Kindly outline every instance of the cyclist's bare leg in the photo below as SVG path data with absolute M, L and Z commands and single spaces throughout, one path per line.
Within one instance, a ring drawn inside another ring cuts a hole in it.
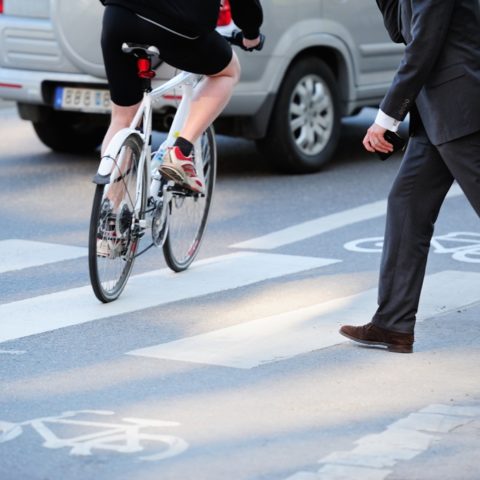
M 232 59 L 226 68 L 217 74 L 205 76 L 195 88 L 188 116 L 176 142 L 178 149 L 182 150 L 180 143 L 187 141 L 186 149 L 192 146 L 187 143 L 193 144 L 223 110 L 230 99 L 233 89 L 240 78 L 240 65 L 236 55 L 233 51 Z M 176 183 L 182 184 L 195 192 L 204 193 L 205 186 L 198 176 L 189 154 L 185 151 L 181 151 L 179 156 L 178 150 L 168 151 L 160 170 L 163 176 L 172 180 Z
M 205 77 L 195 89 L 194 95 L 189 115 L 181 132 L 180 136 L 193 143 L 208 127 L 218 116 L 224 109 L 231 97 L 233 90 L 239 79 L 241 70 L 239 61 L 237 56 L 234 51 L 232 59 L 227 67 L 222 71 L 217 74 Z
M 101 150 L 101 155 L 103 156 L 109 143 L 116 133 L 120 131 L 121 129 L 129 127 L 135 116 L 141 102 L 132 106 L 121 106 L 117 105 L 112 102 L 112 109 L 111 122 L 104 139 Z M 110 185 L 107 196 L 112 203 L 113 210 L 116 210 L 120 205 L 120 203 L 124 196 L 127 185 L 123 182 L 118 182 Z M 127 170 L 130 165 L 129 159 L 127 158 L 122 161 L 122 169 Z
M 112 102 L 112 108 L 110 125 L 107 131 L 102 144 L 101 153 L 102 157 L 109 143 L 116 133 L 122 129 L 129 127 L 139 107 L 141 102 L 131 106 L 121 106 L 117 105 Z

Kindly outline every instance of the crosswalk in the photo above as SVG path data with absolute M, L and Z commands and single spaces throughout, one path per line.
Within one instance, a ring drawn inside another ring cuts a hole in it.
M 281 450 L 282 456 L 293 457 L 289 447 L 297 441 L 304 449 L 322 447 L 317 455 L 306 454 L 278 464 L 277 480 L 386 480 L 400 462 L 411 460 L 430 449 L 440 437 L 475 420 L 480 423 L 480 408 L 430 404 L 451 401 L 444 388 L 434 395 L 417 396 L 406 408 L 388 410 L 391 420 L 374 428 L 370 425 L 355 436 L 347 432 L 335 448 L 316 442 L 315 429 L 326 427 L 332 437 L 336 435 L 331 423 L 314 422 L 324 411 L 313 406 L 311 412 L 297 415 L 299 408 L 310 408 L 310 403 L 281 398 L 282 388 L 275 388 L 271 398 L 262 392 L 281 382 L 289 383 L 288 368 L 292 366 L 292 383 L 296 375 L 308 377 L 308 381 L 321 383 L 304 366 L 302 359 L 295 363 L 288 361 L 306 353 L 327 351 L 318 364 L 331 352 L 344 355 L 339 345 L 347 341 L 337 333 L 343 323 L 361 324 L 368 320 L 376 302 L 377 290 L 373 289 L 311 305 L 312 297 L 299 309 L 299 299 L 279 298 L 274 316 L 264 303 L 261 314 L 250 318 L 230 312 L 229 327 L 205 331 L 205 312 L 200 308 L 198 321 L 203 333 L 189 336 L 179 327 L 177 340 L 158 344 L 159 339 L 135 338 L 135 347 L 119 347 L 120 363 L 115 349 L 115 363 L 96 359 L 77 369 L 77 358 L 51 372 L 43 366 L 44 351 L 35 357 L 28 341 L 14 342 L 47 332 L 57 332 L 73 326 L 100 325 L 104 320 L 131 313 L 142 319 L 143 311 L 214 294 L 212 305 L 219 299 L 223 308 L 230 305 L 230 293 L 236 289 L 263 290 L 273 284 L 318 276 L 344 265 L 341 259 L 279 254 L 275 249 L 385 215 L 386 204 L 383 200 L 329 215 L 230 245 L 233 253 L 195 262 L 187 272 L 177 275 L 166 268 L 133 275 L 119 300 L 105 306 L 97 301 L 89 284 L 74 289 L 67 284 L 58 291 L 0 304 L 0 361 L 16 366 L 4 395 L 15 394 L 11 401 L 21 405 L 14 413 L 48 395 L 48 401 L 38 405 L 39 414 L 51 414 L 56 402 L 66 409 L 93 399 L 96 408 L 114 403 L 131 417 L 135 409 L 158 409 L 155 413 L 176 415 L 185 412 L 182 434 L 197 450 L 193 455 L 196 467 L 202 447 L 210 453 L 217 444 L 207 445 L 209 437 L 229 448 L 219 449 L 221 454 L 230 453 L 232 448 L 247 452 L 248 435 L 266 438 L 261 448 L 255 448 L 264 457 Z M 46 266 L 68 267 L 67 262 L 86 271 L 87 248 L 15 239 L 0 240 L 0 273 L 9 278 L 27 278 L 32 272 L 37 279 Z M 474 267 L 462 265 L 463 271 L 442 271 L 426 276 L 418 320 L 424 321 L 480 303 L 480 275 Z M 422 354 L 413 357 L 358 355 L 369 359 L 358 371 L 364 370 L 379 360 L 399 368 L 400 362 L 433 361 L 441 376 L 442 362 Z M 315 397 L 325 410 L 336 408 L 337 396 L 347 388 L 338 388 L 331 399 L 312 390 L 298 390 L 294 395 Z M 223 410 L 228 411 L 223 419 L 245 415 L 246 428 L 234 437 L 230 423 L 214 424 L 222 420 Z M 245 396 L 254 397 L 259 392 L 259 407 L 250 424 L 242 404 Z M 371 413 L 360 402 L 358 411 L 352 410 L 352 421 L 367 421 Z M 82 377 L 87 372 L 99 375 L 94 387 L 83 388 Z M 153 393 L 142 399 L 143 378 L 139 373 L 153 376 L 154 381 L 145 384 Z M 272 415 L 272 423 L 278 423 L 277 429 L 267 430 L 268 422 L 261 423 L 260 415 Z M 185 371 L 183 378 L 173 372 L 167 382 L 164 368 L 170 372 Z M 456 197 L 462 193 L 456 186 L 448 196 Z M 4 409 L 0 422 L 13 414 Z M 269 365 L 273 372 L 281 371 L 282 375 L 270 377 Z M 460 363 L 454 366 L 462 377 L 464 373 Z M 122 385 L 107 391 L 119 378 Z M 116 457 L 104 457 L 102 461 L 113 462 Z M 131 398 L 119 396 L 128 389 Z M 206 425 L 207 434 L 196 435 Z M 310 355 L 305 363 L 318 361 Z M 41 393 L 44 384 L 52 391 Z M 219 370 L 224 375 L 215 383 Z M 120 371 L 126 364 L 132 371 Z M 332 369 L 332 378 L 341 371 Z M 37 365 L 30 369 L 31 358 Z M 303 380 L 291 387 L 303 386 Z M 224 380 L 228 376 L 233 388 Z M 464 356 L 473 354 L 467 348 Z M 388 399 L 382 405 L 392 406 Z
M 75 259 L 83 257 L 87 255 L 87 248 L 62 245 L 18 239 L 0 240 L 0 274 L 11 271 L 15 271 L 63 261 Z
M 125 291 L 117 301 L 106 305 L 99 303 L 94 297 L 90 286 L 76 288 L 6 304 L 0 305 L 0 316 L 2 327 L 0 333 L 0 342 L 11 340 L 84 323 L 116 316 L 178 301 L 229 290 L 330 265 L 339 260 L 294 256 L 244 252 L 240 252 L 196 262 L 186 273 L 176 274 L 167 269 L 158 270 L 131 277 Z
M 236 368 L 248 369 L 290 358 L 297 355 L 333 346 L 343 342 L 343 338 L 337 333 L 341 324 L 362 324 L 368 321 L 376 301 L 377 289 L 372 289 L 363 293 L 322 303 L 305 308 L 259 319 L 200 335 L 129 352 L 131 355 L 207 364 Z M 480 273 L 449 271 L 445 271 L 437 274 L 430 275 L 426 279 L 418 317 L 419 322 L 439 314 L 447 313 L 480 300 L 478 288 L 480 284 Z
M 68 289 L 18 301 L 0 304 L 0 343 L 90 322 L 100 320 L 210 294 L 220 294 L 231 290 L 322 268 L 341 262 L 337 259 L 278 254 L 268 250 L 369 219 L 384 215 L 386 207 L 384 200 L 323 217 L 247 241 L 234 244 L 232 248 L 247 250 L 198 261 L 184 274 L 175 274 L 167 269 L 157 270 L 131 277 L 125 291 L 117 301 L 107 305 L 100 304 L 94 297 L 90 286 Z M 126 353 L 130 355 L 247 369 L 289 358 L 315 350 L 331 347 L 343 341 L 338 335 L 338 327 L 343 323 L 363 323 L 368 319 L 376 300 L 376 288 L 354 296 L 337 299 L 292 311 L 288 308 L 288 299 L 282 299 L 283 313 L 251 320 L 237 325 L 160 345 L 149 346 Z M 476 287 L 480 282 L 480 274 L 469 272 L 441 272 L 427 278 L 420 311 L 420 319 L 426 318 L 480 301 L 480 293 Z M 87 255 L 87 248 L 14 239 L 0 241 L 0 274 L 69 260 L 82 259 Z M 462 191 L 455 185 L 449 193 L 449 197 L 457 197 Z M 248 249 L 257 249 L 261 252 L 253 252 Z
M 270 253 L 238 252 L 196 262 L 187 273 L 175 274 L 166 268 L 132 276 L 125 292 L 117 301 L 107 305 L 99 303 L 94 297 L 90 286 L 74 288 L 0 305 L 0 343 L 42 333 L 156 307 L 179 301 L 227 291 L 322 268 L 341 262 L 337 259 L 296 256 Z M 346 340 L 337 334 L 339 326 L 346 323 L 361 324 L 368 320 L 376 301 L 377 289 L 372 289 L 356 295 L 340 298 L 294 310 L 288 309 L 288 301 L 284 301 L 285 311 L 279 314 L 241 322 L 236 325 L 162 344 L 148 346 L 125 353 L 132 356 L 214 365 L 242 369 L 250 369 L 313 351 L 332 347 Z M 480 272 L 445 271 L 427 276 L 419 310 L 419 321 L 469 305 L 480 302 Z M 2 261 L 3 272 L 83 257 L 87 249 L 14 240 L 1 242 L 10 253 L 10 258 Z M 20 262 L 17 258 L 25 249 L 38 253 Z

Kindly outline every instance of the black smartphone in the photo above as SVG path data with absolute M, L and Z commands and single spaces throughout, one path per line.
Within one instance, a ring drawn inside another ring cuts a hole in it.
M 385 140 L 386 140 L 393 145 L 393 151 L 386 153 L 380 152 L 376 152 L 381 160 L 385 160 L 389 158 L 394 152 L 400 151 L 404 149 L 406 144 L 406 140 L 401 137 L 396 133 L 389 130 L 387 130 L 384 135 Z

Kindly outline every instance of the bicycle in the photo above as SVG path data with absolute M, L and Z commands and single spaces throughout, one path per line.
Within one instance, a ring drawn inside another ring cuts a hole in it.
M 153 59 L 161 57 L 157 47 L 124 42 L 122 49 L 124 53 L 134 55 L 137 59 L 138 74 L 143 82 L 144 95 L 138 111 L 129 128 L 123 129 L 115 135 L 107 147 L 93 181 L 97 184 L 92 207 L 89 235 L 89 269 L 91 285 L 97 298 L 104 303 L 116 300 L 125 288 L 136 258 L 154 246 L 162 248 L 165 260 L 169 268 L 176 272 L 184 271 L 190 266 L 198 253 L 206 226 L 215 184 L 217 165 L 217 157 L 215 137 L 213 126 L 208 127 L 194 144 L 193 156 L 197 174 L 205 186 L 205 194 L 196 193 L 162 177 L 157 168 L 152 171 L 151 162 L 152 106 L 155 100 L 168 92 L 178 89 L 182 91 L 181 99 L 166 139 L 160 147 L 160 152 L 172 146 L 186 119 L 191 105 L 194 87 L 203 76 L 183 71 L 161 86 L 152 90 L 151 82 L 155 75 L 152 65 Z M 142 251 L 138 251 L 139 243 L 150 228 L 152 243 Z M 231 44 L 243 47 L 241 32 L 234 32 L 231 37 L 225 37 Z M 262 34 L 260 43 L 254 50 L 262 50 L 265 38 Z

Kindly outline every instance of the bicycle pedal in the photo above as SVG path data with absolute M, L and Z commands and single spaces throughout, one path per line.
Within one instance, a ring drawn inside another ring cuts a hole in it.
M 196 192 L 186 187 L 184 187 L 180 185 L 174 185 L 168 189 L 168 191 L 175 195 L 175 194 L 180 195 L 186 197 L 205 197 L 205 194 Z

